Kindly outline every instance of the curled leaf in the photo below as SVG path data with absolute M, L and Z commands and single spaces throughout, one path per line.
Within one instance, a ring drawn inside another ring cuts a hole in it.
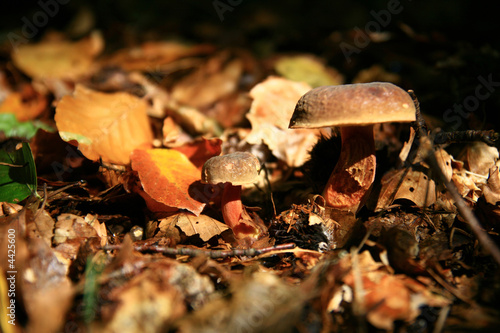
M 405 169 L 402 170 L 396 170 L 388 173 L 381 179 L 382 187 L 375 210 L 381 210 L 392 204 L 395 200 L 402 199 L 409 200 L 419 207 L 426 207 L 432 204 L 436 201 L 436 191 L 434 181 L 427 176 L 424 172 L 411 168 L 405 176 Z M 398 187 L 401 181 L 401 184 L 399 188 Z
M 173 208 L 188 210 L 198 216 L 204 208 L 205 204 L 190 196 L 190 187 L 200 179 L 200 171 L 189 160 L 185 155 L 177 151 L 169 149 L 157 149 L 141 150 L 137 149 L 131 155 L 131 165 L 133 170 L 137 171 L 144 190 L 151 198 L 158 202 Z

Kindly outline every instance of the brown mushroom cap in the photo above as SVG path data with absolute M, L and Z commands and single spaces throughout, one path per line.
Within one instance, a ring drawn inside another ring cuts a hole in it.
M 301 97 L 296 106 L 290 122 L 289 128 L 317 128 L 335 126 L 360 126 L 386 122 L 406 122 L 415 121 L 415 107 L 412 99 L 408 93 L 394 84 L 383 82 L 351 84 L 333 86 L 323 86 L 311 90 Z
M 242 185 L 254 183 L 257 179 L 260 168 L 259 160 L 252 154 L 247 152 L 238 152 L 225 155 L 213 157 L 206 161 L 202 169 L 202 183 L 209 184 L 215 184 L 229 182 L 233 185 Z

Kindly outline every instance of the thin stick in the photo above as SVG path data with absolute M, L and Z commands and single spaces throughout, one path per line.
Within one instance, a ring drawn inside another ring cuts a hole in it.
M 252 248 L 244 249 L 220 250 L 208 250 L 189 248 L 179 248 L 165 247 L 146 245 L 134 245 L 134 250 L 141 252 L 150 252 L 161 253 L 167 255 L 185 255 L 192 256 L 205 255 L 213 259 L 221 258 L 225 258 L 233 256 L 243 256 L 252 257 L 278 250 L 293 249 L 296 245 L 292 243 L 288 243 L 275 246 L 257 249 Z M 116 250 L 121 248 L 121 245 L 106 245 L 102 250 Z
M 469 224 L 472 230 L 482 245 L 492 256 L 497 263 L 500 264 L 500 250 L 487 234 L 482 228 L 478 220 L 475 216 L 470 208 L 466 204 L 453 182 L 447 180 L 442 169 L 438 162 L 433 149 L 433 143 L 429 137 L 425 126 L 425 122 L 423 122 L 424 126 L 419 123 L 417 126 L 419 131 L 420 141 L 419 149 L 423 150 L 431 167 L 437 174 L 439 178 L 446 187 L 455 203 L 460 214 Z M 410 95 L 412 95 L 417 111 L 417 120 L 420 113 L 418 100 L 413 91 L 409 91 Z M 424 119 L 420 116 L 422 121 Z
M 421 135 L 427 135 L 428 131 L 428 129 L 425 121 L 421 113 L 420 108 L 420 104 L 413 90 L 408 90 L 408 92 L 412 98 L 415 106 L 416 111 L 416 115 L 415 128 L 417 135 L 417 137 Z
M 448 181 L 436 158 L 435 154 L 433 152 L 431 140 L 427 137 L 421 137 L 421 145 L 428 148 L 428 159 L 430 164 L 434 171 L 436 171 L 439 178 L 446 187 L 455 203 L 460 214 L 469 224 L 472 230 L 480 242 L 484 247 L 493 257 L 496 262 L 500 265 L 500 251 L 496 245 L 482 228 L 478 220 L 459 193 L 455 185 L 452 181 Z

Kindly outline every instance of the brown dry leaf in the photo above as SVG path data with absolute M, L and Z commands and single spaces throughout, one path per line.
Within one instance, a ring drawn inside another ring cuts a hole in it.
M 92 227 L 93 227 L 96 232 L 97 235 L 100 239 L 100 245 L 104 247 L 107 243 L 107 231 L 105 223 L 101 222 L 98 221 L 97 216 L 91 215 L 92 214 L 87 214 L 84 219 L 86 223 L 87 223 Z
M 107 59 L 103 61 L 103 64 L 114 66 L 119 66 L 128 71 L 143 71 L 152 72 L 156 71 L 161 72 L 168 70 L 167 65 L 180 58 L 210 53 L 214 50 L 213 46 L 201 44 L 192 46 L 173 41 L 162 41 L 160 42 L 147 42 L 138 47 L 120 50 Z
M 220 99 L 233 93 L 237 90 L 239 80 L 243 71 L 243 63 L 240 59 L 236 59 L 225 62 L 227 54 L 222 54 L 210 59 L 207 63 L 200 67 L 193 73 L 176 84 L 172 91 L 172 96 L 179 104 L 199 108 L 207 107 Z
M 62 214 L 57 217 L 57 221 L 55 225 L 53 243 L 56 246 L 60 244 L 65 243 L 71 240 L 80 239 L 84 239 L 92 237 L 98 237 L 97 232 L 90 224 L 85 218 L 71 214 Z
M 391 82 L 398 85 L 401 80 L 400 76 L 394 73 L 388 72 L 379 64 L 375 64 L 369 68 L 360 71 L 353 80 L 352 83 L 363 83 L 379 81 L 380 82 Z
M 227 129 L 237 127 L 245 122 L 245 116 L 251 105 L 251 98 L 249 97 L 247 92 L 236 92 L 220 100 L 211 107 L 204 111 L 207 116 L 216 120 L 223 128 Z
M 245 274 L 246 278 L 240 282 L 234 278 L 231 282 L 231 297 L 215 297 L 205 306 L 179 322 L 179 333 L 226 332 L 294 332 L 296 327 L 300 325 L 301 318 L 300 313 L 303 308 L 307 296 L 305 292 L 288 284 L 273 274 L 265 271 L 257 271 L 251 275 Z
M 124 165 L 130 163 L 130 154 L 135 148 L 150 147 L 153 137 L 147 114 L 147 103 L 143 100 L 130 94 L 121 92 L 109 94 L 93 91 L 78 84 L 72 97 L 65 95 L 57 105 L 55 119 L 61 138 L 66 141 L 77 140 L 79 148 L 88 159 L 95 160 L 101 158 L 104 162 Z
M 175 319 L 179 318 L 186 310 L 181 294 L 170 284 L 168 278 L 175 265 L 164 272 L 157 270 L 148 269 L 143 272 L 124 285 L 113 289 L 109 292 L 108 296 L 111 302 L 106 302 L 103 307 L 102 311 L 103 315 L 103 322 L 99 323 L 94 321 L 91 331 L 100 332 L 119 332 L 123 333 L 148 332 L 158 332 L 163 331 L 169 327 Z
M 489 175 L 487 183 L 483 188 L 483 194 L 486 202 L 492 205 L 499 205 L 500 199 L 500 174 L 498 166 L 493 166 L 489 171 Z
M 298 55 L 296 56 L 283 56 L 278 59 L 274 65 L 275 71 L 281 76 L 287 79 L 298 82 L 304 82 L 308 84 L 313 88 L 326 85 L 339 85 L 343 83 L 344 79 L 342 75 L 335 69 L 324 65 L 324 62 L 320 59 L 312 55 Z
M 427 176 L 424 172 L 411 168 L 406 175 L 393 198 L 394 192 L 405 172 L 405 169 L 391 171 L 384 175 L 381 181 L 382 186 L 375 210 L 381 210 L 392 204 L 393 201 L 400 199 L 405 199 L 412 202 L 419 207 L 427 207 L 436 201 L 436 191 L 434 181 Z M 391 198 L 393 199 L 391 203 Z
M 436 160 L 441 170 L 443 171 L 444 175 L 448 181 L 450 181 L 452 177 L 453 171 L 453 161 L 452 157 L 446 150 L 442 149 L 437 149 L 439 150 L 436 150 L 434 154 L 435 154 Z
M 227 225 L 205 215 L 201 215 L 197 216 L 187 213 L 180 213 L 173 216 L 166 218 L 164 222 L 168 224 L 172 222 L 169 221 L 174 221 L 176 226 L 180 228 L 187 236 L 192 236 L 198 234 L 203 241 L 207 241 L 214 236 L 220 235 L 224 231 L 228 229 Z M 159 227 L 161 228 L 161 223 Z
M 154 200 L 166 206 L 178 209 L 186 209 L 198 216 L 204 208 L 205 204 L 197 200 L 190 195 L 190 187 L 201 178 L 201 173 L 189 160 L 185 155 L 175 150 L 169 149 L 156 149 L 142 150 L 136 149 L 131 155 L 131 165 L 133 170 L 137 171 L 144 191 Z
M 73 288 L 67 276 L 67 271 L 66 267 L 58 258 L 56 252 L 47 245 L 43 240 L 37 239 L 30 239 L 30 259 L 25 268 L 23 274 L 23 278 L 22 289 L 25 294 L 25 302 L 29 320 L 27 330 L 29 332 L 55 332 L 61 330 L 64 321 L 65 315 L 71 305 L 73 298 Z
M 28 75 L 34 79 L 57 78 L 62 79 L 75 80 L 83 76 L 87 76 L 94 71 L 93 61 L 95 56 L 99 54 L 104 46 L 104 41 L 100 33 L 96 32 L 88 37 L 77 42 L 63 41 L 44 41 L 37 44 L 25 45 L 20 46 L 11 54 L 15 65 Z
M 474 173 L 479 175 L 486 176 L 491 168 L 499 158 L 499 152 L 497 148 L 489 146 L 485 143 L 481 142 L 475 142 L 468 145 L 463 149 L 459 155 L 458 159 L 464 162 L 465 168 Z
M 400 164 L 403 165 L 406 161 L 408 157 L 414 142 L 416 135 L 416 134 L 415 130 L 411 127 L 410 128 L 410 135 L 408 141 L 404 142 L 403 146 L 400 151 L 399 156 Z
M 60 263 L 68 269 L 71 264 L 77 256 L 79 250 L 82 244 L 83 244 L 91 239 L 95 239 L 102 244 L 106 244 L 107 239 L 101 230 L 100 233 L 103 235 L 98 235 L 97 231 L 91 224 L 94 218 L 88 219 L 88 216 L 85 218 L 71 214 L 62 214 L 58 216 L 54 231 L 54 236 L 52 240 L 54 247 L 54 252 Z M 104 223 L 99 228 L 105 228 Z
M 201 112 L 197 109 L 192 107 L 186 106 L 176 106 L 172 110 L 172 116 L 176 122 L 189 132 L 195 134 L 208 134 L 212 136 L 219 136 L 222 131 L 219 125 L 215 120 Z
M 464 173 L 460 173 L 454 172 L 451 179 L 455 185 L 460 195 L 465 198 L 466 197 L 473 200 L 473 202 L 476 202 L 480 195 L 481 190 L 476 184 L 474 177 Z
M 176 222 L 174 219 L 166 217 L 168 218 L 163 218 L 158 221 L 148 221 L 146 229 L 146 238 L 150 238 L 159 237 L 166 239 L 173 245 L 177 244 L 180 240 L 180 234 L 179 229 L 177 229 L 175 224 Z
M 277 77 L 270 77 L 255 86 L 250 92 L 251 97 L 254 99 L 250 110 L 247 116 L 252 126 L 252 131 L 245 139 L 248 143 L 255 144 L 265 143 L 276 157 L 286 162 L 289 166 L 296 167 L 301 166 L 309 157 L 309 152 L 318 139 L 319 130 L 305 129 L 288 129 L 289 122 L 297 102 L 301 96 L 311 89 L 309 85 Z
M 441 296 L 433 294 L 424 287 L 418 288 L 419 284 L 403 275 L 393 275 L 380 268 L 382 264 L 376 263 L 367 250 L 359 254 L 359 269 L 356 273 L 353 269 L 344 279 L 344 282 L 354 290 L 361 288 L 363 295 L 355 299 L 362 300 L 362 304 L 357 304 L 365 310 L 368 321 L 377 328 L 391 330 L 394 328 L 394 321 L 401 320 L 409 322 L 415 319 L 420 313 L 419 308 L 424 305 L 439 307 L 450 304 L 450 301 Z M 362 285 L 356 287 L 355 274 L 360 274 Z
M 44 111 L 47 109 L 47 99 L 42 95 L 35 91 L 31 85 L 24 85 L 21 92 L 14 92 L 8 95 L 0 104 L 0 113 L 11 113 L 15 114 L 17 120 L 22 122 L 35 119 Z
M 28 238 L 39 238 L 43 239 L 48 246 L 51 246 L 54 234 L 54 230 L 55 222 L 52 218 L 47 211 L 44 210 L 39 213 L 35 215 L 35 220 L 33 221 L 31 220 L 27 222 L 26 229 L 26 234 Z

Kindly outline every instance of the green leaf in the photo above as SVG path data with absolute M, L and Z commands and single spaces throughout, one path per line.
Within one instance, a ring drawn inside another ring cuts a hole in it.
M 42 128 L 50 132 L 55 130 L 49 126 L 38 121 L 20 122 L 16 119 L 15 115 L 11 113 L 0 113 L 0 132 L 3 132 L 7 138 L 15 137 L 20 138 L 30 139 L 34 136 L 39 128 Z
M 20 143 L 15 146 L 10 142 L 0 147 L 0 202 L 18 203 L 31 195 L 39 196 L 36 191 L 37 187 L 37 182 L 36 169 L 32 153 L 29 144 L 25 142 Z

